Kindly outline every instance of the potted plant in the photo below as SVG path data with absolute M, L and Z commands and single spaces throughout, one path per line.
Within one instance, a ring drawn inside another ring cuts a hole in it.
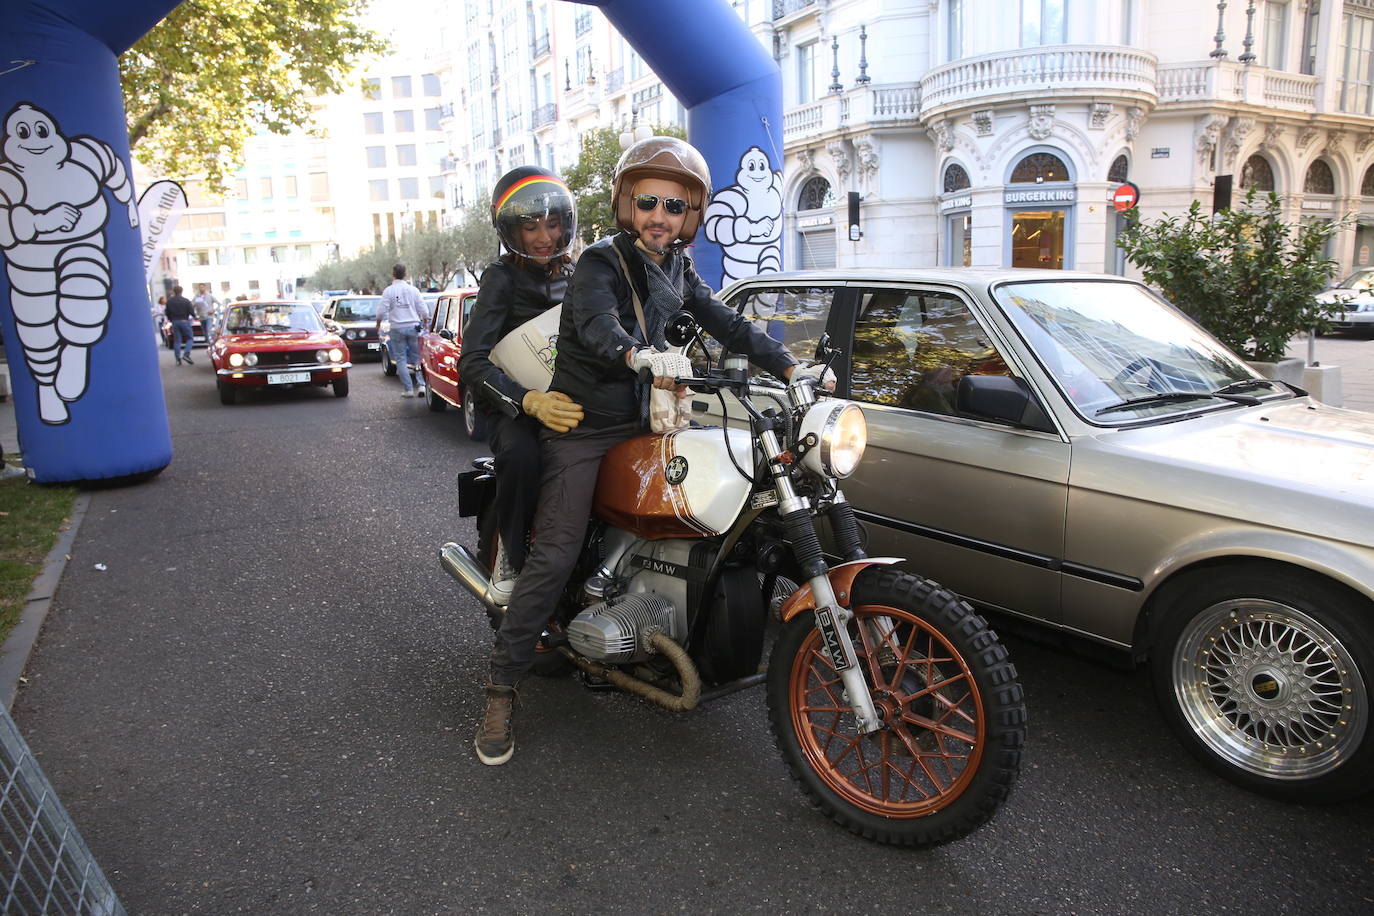
M 1279 196 L 1272 191 L 1260 196 L 1251 188 L 1241 206 L 1210 215 L 1202 212 L 1200 203 L 1194 200 L 1185 216 L 1137 222 L 1117 240 L 1131 262 L 1142 271 L 1143 279 L 1224 343 L 1271 377 L 1284 377 L 1280 368 L 1289 342 L 1299 332 L 1328 329 L 1330 317 L 1343 309 L 1339 303 L 1319 303 L 1315 295 L 1327 287 L 1338 262 L 1324 255 L 1329 241 L 1344 223 L 1336 221 L 1284 221 Z M 1286 380 L 1302 383 L 1302 360 L 1292 360 L 1295 377 Z

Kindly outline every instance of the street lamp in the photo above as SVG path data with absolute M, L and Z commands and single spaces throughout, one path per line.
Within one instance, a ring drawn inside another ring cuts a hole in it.
M 619 144 L 622 151 L 626 150 L 635 143 L 653 136 L 653 130 L 648 125 L 637 125 L 638 108 L 633 108 L 630 125 L 619 135 Z

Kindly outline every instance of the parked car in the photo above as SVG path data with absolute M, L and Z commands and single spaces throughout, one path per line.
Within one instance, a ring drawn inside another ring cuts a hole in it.
M 206 330 L 200 318 L 192 317 L 192 347 L 203 347 L 208 346 Z M 160 330 L 164 346 L 172 350 L 175 340 L 171 321 L 163 318 Z
M 1374 330 L 1374 266 L 1356 270 L 1333 287 L 1318 294 L 1317 300 L 1324 303 L 1337 302 L 1343 304 L 1345 311 L 1335 316 L 1331 322 L 1332 328 L 1338 330 L 1354 330 L 1369 331 Z
M 470 288 L 446 292 L 438 297 L 431 310 L 431 319 L 420 339 L 422 378 L 428 393 L 428 403 L 431 410 L 440 411 L 451 405 L 462 409 L 465 429 L 469 437 L 479 442 L 486 437 L 485 425 L 472 400 L 472 395 L 465 390 L 458 373 L 458 362 L 462 349 L 462 329 L 477 300 L 477 289 Z
M 382 347 L 377 328 L 377 313 L 381 300 L 381 296 L 344 295 L 330 298 L 320 313 L 327 327 L 339 334 L 347 344 L 354 359 L 365 356 L 381 358 Z
M 1013 623 L 1106 648 L 1127 664 L 1149 663 L 1164 716 L 1181 740 L 1214 770 L 1251 789 L 1294 801 L 1329 801 L 1359 795 L 1374 782 L 1374 415 L 1324 406 L 1297 389 L 1263 378 L 1196 324 L 1139 283 L 1115 277 L 1038 269 L 842 270 L 763 275 L 738 282 L 725 292 L 726 301 L 806 356 L 825 333 L 840 349 L 837 394 L 862 406 L 868 423 L 867 455 L 843 491 L 867 527 L 869 554 L 910 557 L 909 565 Z
M 223 329 L 209 350 L 221 401 L 225 405 L 234 404 L 240 392 L 251 389 L 280 388 L 306 385 L 331 386 L 336 397 L 346 397 L 349 392 L 348 370 L 351 366 L 348 347 L 339 335 L 325 328 L 319 316 L 307 301 L 257 301 L 234 304 L 227 310 Z

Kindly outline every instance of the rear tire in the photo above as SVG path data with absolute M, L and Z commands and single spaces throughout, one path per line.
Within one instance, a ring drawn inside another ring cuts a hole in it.
M 471 440 L 479 442 L 486 440 L 488 433 L 486 419 L 476 405 L 475 398 L 467 386 L 463 386 L 461 399 L 464 425 L 466 433 Z
M 396 365 L 391 359 L 387 347 L 383 344 L 380 348 L 380 358 L 384 375 L 390 377 L 397 375 L 397 369 Z
M 424 382 L 426 388 L 428 409 L 432 412 L 442 412 L 447 408 L 448 404 L 435 390 L 430 380 L 425 377 Z
M 859 735 L 812 613 L 804 612 L 783 625 L 770 658 L 767 693 L 770 721 L 781 753 L 809 799 L 836 822 L 869 839 L 897 845 L 928 846 L 956 840 L 988 821 L 1009 796 L 1018 775 L 1027 715 L 1017 673 L 995 633 L 966 603 L 934 582 L 878 565 L 861 571 L 854 582 L 849 631 L 884 726 L 868 735 Z

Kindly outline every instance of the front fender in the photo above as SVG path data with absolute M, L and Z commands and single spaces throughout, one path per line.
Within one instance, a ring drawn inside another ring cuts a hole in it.
M 881 557 L 857 560 L 837 565 L 831 568 L 827 574 L 838 602 L 844 607 L 849 607 L 853 581 L 862 570 L 873 565 L 890 565 L 902 562 L 901 558 Z M 780 609 L 780 617 L 783 622 L 789 621 L 802 612 L 815 609 L 815 602 L 812 588 L 809 583 L 804 583 L 784 602 Z

